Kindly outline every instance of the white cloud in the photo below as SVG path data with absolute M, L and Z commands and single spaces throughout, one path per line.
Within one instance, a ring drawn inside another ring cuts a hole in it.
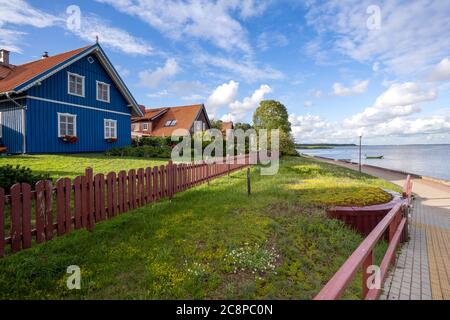
M 438 64 L 432 69 L 428 77 L 428 81 L 434 82 L 450 80 L 450 60 L 449 58 L 445 58 Z
M 146 70 L 139 72 L 140 86 L 152 89 L 158 87 L 161 83 L 163 81 L 167 79 L 171 78 L 180 72 L 180 68 L 177 63 L 175 59 L 170 58 L 166 60 L 164 67 L 159 67 L 155 70 Z
M 205 98 L 204 96 L 197 94 L 193 94 L 189 96 L 185 96 L 181 97 L 181 100 L 190 101 L 195 101 L 199 102 L 204 100 Z
M 367 91 L 369 83 L 369 80 L 366 80 L 362 81 L 354 81 L 353 86 L 348 88 L 339 83 L 335 83 L 333 86 L 333 90 L 335 95 L 338 96 L 351 96 L 361 94 Z
M 237 12 L 241 18 L 248 18 L 263 13 L 266 7 L 266 1 L 225 1 L 221 0 L 217 1 L 208 1 L 204 0 L 194 1 L 180 1 L 170 0 L 164 1 L 142 0 L 97 0 L 98 2 L 110 4 L 115 8 L 120 11 L 139 18 L 151 26 L 157 29 L 172 39 L 181 40 L 187 37 L 204 40 L 209 42 L 222 49 L 230 51 L 236 48 L 246 52 L 250 52 L 251 48 L 248 41 L 246 32 L 238 20 L 232 16 L 232 12 Z
M 421 110 L 418 105 L 420 102 L 431 101 L 437 98 L 437 93 L 433 90 L 425 90 L 416 83 L 408 82 L 406 83 L 398 84 L 394 84 L 377 98 L 373 106 L 365 109 L 364 111 L 344 120 L 344 126 L 351 128 L 366 126 L 381 123 L 395 118 L 408 116 L 420 112 Z
M 217 87 L 209 97 L 206 101 L 206 107 L 212 118 L 214 118 L 216 113 L 219 108 L 228 106 L 235 101 L 238 91 L 239 87 L 239 83 L 233 81 L 228 82 L 230 83 L 225 83 Z
M 207 65 L 223 69 L 228 71 L 232 73 L 233 75 L 246 80 L 251 83 L 264 80 L 277 80 L 282 78 L 285 76 L 279 71 L 275 70 L 270 67 L 266 66 L 260 66 L 256 65 L 253 61 L 243 59 L 245 60 L 230 59 L 211 55 L 207 54 L 199 54 L 194 58 L 196 63 L 200 65 Z
M 317 30 L 320 36 L 319 40 L 321 44 L 328 45 L 331 38 L 331 45 L 334 50 L 361 62 L 370 63 L 379 62 L 390 72 L 401 75 L 409 75 L 421 72 L 432 65 L 436 61 L 448 56 L 450 49 L 450 42 L 442 39 L 450 39 L 450 1 L 430 1 L 426 0 L 408 1 L 396 1 L 386 0 L 376 1 L 381 9 L 381 26 L 379 30 L 369 30 L 366 25 L 370 15 L 366 14 L 367 8 L 374 3 L 371 0 L 323 1 L 307 1 L 308 11 L 305 21 Z
M 413 105 L 421 102 L 433 100 L 437 98 L 437 92 L 434 90 L 426 90 L 422 88 L 419 84 L 412 82 L 405 82 L 407 83 L 394 84 L 377 98 L 375 103 L 375 107 L 379 108 L 395 106 L 400 106 Z
M 153 51 L 152 47 L 145 41 L 135 37 L 126 31 L 109 25 L 106 21 L 90 16 L 92 17 L 83 17 L 81 21 L 81 25 L 80 29 L 69 30 L 80 38 L 89 42 L 94 43 L 98 35 L 100 44 L 115 50 L 130 54 L 139 55 L 150 55 Z
M 229 105 L 230 111 L 228 115 L 234 122 L 243 120 L 253 111 L 257 108 L 260 102 L 264 99 L 266 95 L 272 92 L 272 88 L 267 85 L 261 85 L 259 89 L 255 90 L 251 96 L 245 98 L 241 101 L 235 101 Z
M 106 21 L 93 16 L 85 15 L 81 15 L 81 26 L 77 29 L 68 29 L 66 22 L 68 16 L 65 12 L 59 16 L 53 15 L 33 7 L 23 0 L 0 0 L 0 45 L 15 52 L 22 52 L 21 46 L 23 42 L 22 38 L 26 33 L 9 28 L 3 27 L 12 25 L 23 26 L 31 26 L 37 28 L 45 28 L 55 26 L 62 28 L 72 33 L 82 39 L 94 43 L 98 35 L 102 45 L 126 53 L 140 55 L 147 55 L 151 54 L 152 50 L 151 46 L 143 40 L 135 37 L 126 31 L 109 25 Z
M 0 0 L 0 46 L 14 52 L 22 53 L 21 45 L 24 37 L 27 33 L 22 31 L 4 27 L 8 25 L 25 26 L 31 26 L 37 28 L 42 28 L 49 27 L 61 20 L 54 16 L 34 8 L 24 1 L 20 0 L 13 1 L 7 0 Z
M 258 36 L 257 45 L 257 46 L 260 50 L 265 51 L 272 47 L 284 47 L 288 45 L 289 41 L 286 36 L 280 33 L 276 32 L 263 32 Z
M 325 95 L 323 91 L 319 90 L 312 90 L 309 92 L 309 96 L 310 95 L 316 98 L 321 98 Z
M 118 72 L 122 77 L 126 77 L 130 75 L 130 70 L 126 68 L 121 65 L 116 65 L 115 67 Z
M 272 88 L 267 85 L 262 85 L 249 96 L 240 101 L 236 100 L 240 83 L 233 81 L 228 82 L 230 83 L 225 83 L 217 87 L 206 101 L 206 106 L 211 117 L 215 119 L 217 111 L 221 108 L 228 108 L 228 113 L 222 116 L 222 121 L 233 121 L 235 122 L 244 120 L 244 118 L 248 116 L 250 112 L 254 111 L 262 100 L 264 100 L 266 95 L 272 92 Z
M 375 62 L 374 64 L 373 62 L 372 69 L 374 72 L 378 72 L 380 69 L 380 64 L 379 62 Z
M 161 91 L 147 94 L 148 97 L 151 98 L 160 98 L 168 96 L 169 94 L 167 90 L 163 90 Z
M 61 21 L 61 19 L 34 8 L 25 1 L 21 0 L 0 0 L 0 26 L 5 24 L 24 25 L 32 26 L 38 28 L 43 28 L 53 26 L 57 21 Z
M 355 141 L 362 130 L 366 141 L 383 137 L 416 137 L 422 135 L 427 136 L 439 134 L 450 134 L 450 116 L 444 114 L 418 118 L 398 118 L 386 119 L 384 122 L 359 128 L 349 128 L 342 125 L 342 123 L 333 123 L 316 115 L 312 115 L 298 116 L 292 113 L 289 118 L 292 125 L 292 132 L 297 142 L 330 143 Z
M 308 101 L 304 101 L 304 107 L 312 107 L 314 105 L 312 101 L 306 100 Z

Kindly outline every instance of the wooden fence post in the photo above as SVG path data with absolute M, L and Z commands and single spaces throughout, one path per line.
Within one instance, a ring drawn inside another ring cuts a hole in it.
M 22 248 L 25 249 L 31 248 L 32 244 L 32 234 L 31 217 L 32 201 L 31 188 L 30 184 L 26 183 L 22 183 L 22 199 L 23 203 L 22 206 Z
M 22 228 L 21 225 L 22 203 L 21 198 L 21 185 L 18 183 L 11 187 L 10 193 L 11 199 L 11 230 L 10 234 L 11 240 L 11 248 L 13 253 L 20 251 L 21 235 Z
M 53 208 L 52 205 L 53 201 L 52 198 L 53 192 L 52 183 L 49 181 L 45 181 L 45 185 L 44 183 L 45 189 L 45 220 L 46 240 L 51 240 L 53 237 L 53 216 L 52 212 Z
M 65 233 L 65 217 L 66 219 L 65 210 L 65 196 L 64 194 L 65 182 L 63 178 L 61 178 L 57 180 L 56 185 L 56 205 L 57 233 L 59 237 Z
M 171 201 L 173 197 L 174 179 L 173 166 L 173 162 L 171 161 L 170 160 L 167 166 L 167 179 L 168 183 L 167 187 L 168 191 L 168 197 L 170 201 Z
M 93 204 L 94 198 L 93 175 L 93 169 L 91 168 L 86 168 L 85 172 L 87 187 L 87 194 L 86 192 L 87 200 L 86 198 L 87 206 L 86 205 L 87 213 L 87 229 L 91 232 L 93 231 L 95 222 L 94 219 L 93 208 L 94 208 Z

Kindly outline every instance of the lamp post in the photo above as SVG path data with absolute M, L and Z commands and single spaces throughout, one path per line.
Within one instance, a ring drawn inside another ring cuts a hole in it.
M 362 134 L 360 134 L 359 137 L 359 173 L 362 173 Z

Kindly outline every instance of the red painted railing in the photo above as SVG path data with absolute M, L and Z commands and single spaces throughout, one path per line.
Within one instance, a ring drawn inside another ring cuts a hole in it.
M 171 199 L 175 194 L 247 166 L 249 162 L 249 156 L 236 156 L 232 162 L 177 164 L 170 163 L 165 166 L 118 172 L 112 172 L 106 175 L 102 174 L 93 175 L 92 169 L 87 168 L 84 176 L 77 177 L 72 181 L 68 178 L 58 179 L 54 188 L 50 181 L 39 181 L 33 190 L 29 184 L 23 183 L 12 186 L 10 194 L 6 195 L 4 190 L 0 187 L 0 258 L 7 253 L 14 253 L 51 239 L 55 236 L 61 236 L 69 233 L 73 230 L 84 228 L 93 231 L 95 223 L 111 219 L 115 216 L 165 198 Z M 7 250 L 9 244 L 11 250 Z
M 360 269 L 362 269 L 362 295 L 365 300 L 377 300 L 381 292 L 381 286 L 372 286 L 373 282 L 367 283 L 376 275 L 370 267 L 374 265 L 374 249 L 379 241 L 383 238 L 384 233 L 388 232 L 388 237 L 389 245 L 384 257 L 379 267 L 378 279 L 382 285 L 385 279 L 390 266 L 395 264 L 395 257 L 396 251 L 402 239 L 406 239 L 405 233 L 407 232 L 408 218 L 408 213 L 412 195 L 412 181 L 410 176 L 408 176 L 404 190 L 405 201 L 396 205 L 380 222 L 375 228 L 364 240 L 337 272 L 314 299 L 317 300 L 335 300 L 340 298 L 357 274 Z

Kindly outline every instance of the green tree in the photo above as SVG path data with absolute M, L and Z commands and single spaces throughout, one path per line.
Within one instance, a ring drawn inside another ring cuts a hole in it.
M 253 116 L 253 122 L 256 130 L 265 129 L 269 130 L 274 129 L 279 129 L 287 133 L 291 133 L 291 125 L 288 119 L 289 115 L 288 116 L 287 108 L 281 103 L 277 101 L 273 100 L 264 100 L 266 101 L 261 101 L 260 105 L 255 112 Z
M 239 123 L 241 122 L 234 124 L 234 127 L 237 131 L 237 129 L 241 129 L 245 131 L 253 128 L 252 125 L 251 125 L 247 123 Z
M 214 129 L 222 130 L 222 122 L 223 124 L 222 120 L 216 120 L 214 119 L 210 121 L 211 125 L 211 128 Z
M 261 102 L 254 114 L 253 117 L 254 126 L 256 130 L 265 129 L 269 130 L 280 129 L 280 151 L 282 155 L 296 155 L 294 140 L 291 133 L 292 130 L 287 109 L 282 103 L 274 100 L 266 100 Z M 269 149 L 271 145 L 269 142 Z

